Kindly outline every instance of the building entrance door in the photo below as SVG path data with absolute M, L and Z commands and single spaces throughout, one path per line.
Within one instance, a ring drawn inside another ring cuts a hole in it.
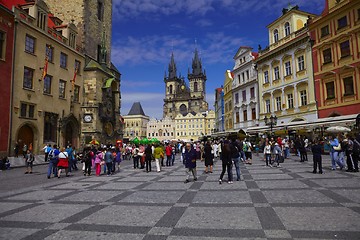
M 74 130 L 71 123 L 70 122 L 66 125 L 65 134 L 65 145 L 68 146 L 69 144 L 74 145 L 73 137 L 74 133 Z
M 34 144 L 34 135 L 33 131 L 31 127 L 27 125 L 25 125 L 21 127 L 18 133 L 18 141 L 20 149 L 20 152 L 23 152 L 23 148 L 24 144 L 26 144 L 28 149 L 30 145 L 30 142 L 33 146 Z

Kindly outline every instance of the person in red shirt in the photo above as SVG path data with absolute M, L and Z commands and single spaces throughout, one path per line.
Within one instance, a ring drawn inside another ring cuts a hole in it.
M 171 166 L 172 158 L 172 148 L 170 144 L 168 142 L 165 149 L 165 152 L 167 157 L 166 162 L 166 166 Z

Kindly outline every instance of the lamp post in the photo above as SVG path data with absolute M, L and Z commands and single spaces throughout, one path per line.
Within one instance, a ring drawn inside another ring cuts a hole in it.
M 59 118 L 58 123 L 58 142 L 57 140 L 58 144 L 59 149 L 60 147 L 60 138 L 61 140 L 60 134 L 62 126 L 62 118 Z
M 273 133 L 273 127 L 276 126 L 277 122 L 277 118 L 275 114 L 274 116 L 272 115 L 268 118 L 266 115 L 264 118 L 265 125 L 270 126 L 271 132 L 271 136 Z

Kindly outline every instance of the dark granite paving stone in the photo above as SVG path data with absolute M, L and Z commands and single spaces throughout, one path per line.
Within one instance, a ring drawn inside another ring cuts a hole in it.
M 173 206 L 173 203 L 150 203 L 142 202 L 144 203 L 138 202 L 118 202 L 114 203 L 114 205 L 119 206 Z
M 337 203 L 271 203 L 269 204 L 273 207 L 312 207 L 316 208 L 327 207 L 344 207 L 341 204 Z
M 253 203 L 268 203 L 268 201 L 262 192 L 258 191 L 250 191 L 249 193 Z
M 185 192 L 183 196 L 176 202 L 178 203 L 192 203 L 193 200 L 196 195 L 196 192 L 192 192 L 188 191 L 189 192 Z
M 168 236 L 160 235 L 147 235 L 141 240 L 166 240 Z
M 79 192 L 73 189 L 70 189 L 71 191 L 64 194 L 59 195 L 49 199 L 50 201 L 54 201 L 61 200 L 64 198 L 71 196 Z M 61 190 L 63 190 L 62 188 Z
M 248 189 L 259 189 L 259 187 L 255 181 L 245 181 L 245 183 Z
M 253 180 L 253 177 L 249 174 L 242 174 L 244 180 Z
M 24 238 L 21 239 L 23 240 L 30 240 L 39 239 L 43 239 L 57 232 L 57 230 L 53 230 L 43 229 L 45 230 L 38 231 L 32 234 L 27 236 Z
M 360 207 L 350 207 L 348 208 L 360 214 Z
M 353 201 L 345 197 L 330 190 L 326 189 L 324 190 L 317 190 L 326 196 L 330 198 L 339 203 L 352 203 Z
M 95 205 L 97 206 L 92 206 L 89 208 L 82 211 L 67 218 L 59 222 L 62 223 L 75 223 L 92 214 L 101 210 L 102 209 L 107 207 L 108 206 L 99 205 Z
M 190 187 L 189 189 L 194 189 L 199 190 L 203 184 L 205 182 L 194 182 Z
M 192 203 L 188 206 L 195 207 L 218 207 L 222 208 L 231 207 L 254 207 L 254 204 L 250 203 Z
M 186 209 L 186 207 L 173 207 L 156 223 L 155 227 L 174 227 L 182 216 Z
M 300 181 L 310 187 L 315 188 L 321 187 L 322 186 L 318 184 L 313 181 L 312 181 L 308 179 L 300 179 Z
M 245 229 L 247 230 L 239 229 L 201 229 L 179 228 L 174 228 L 171 233 L 170 236 L 187 236 L 191 237 L 194 236 L 209 237 L 230 238 L 239 239 L 239 237 L 244 238 L 264 238 L 265 234 L 263 230 L 259 230 Z
M 303 177 L 296 173 L 288 173 L 286 174 L 294 178 L 295 179 L 302 179 Z
M 71 200 L 59 200 L 55 201 L 51 201 L 51 204 L 63 204 L 67 205 L 65 204 L 78 205 L 84 205 L 85 203 L 88 204 L 95 205 L 99 205 L 99 203 L 93 202 L 76 201 Z
M 263 229 L 268 230 L 275 230 L 273 229 L 280 230 L 285 230 L 285 227 L 280 219 L 276 213 L 273 208 L 267 207 L 256 207 L 255 209 L 257 213 Z
M 1 197 L 0 198 L 1 200 L 7 198 L 9 198 L 24 194 L 33 192 L 35 190 L 28 190 L 30 191 L 26 191 L 14 194 L 5 195 Z
M 134 189 L 141 189 L 145 188 L 153 183 L 151 182 L 146 182 L 133 188 Z
M 152 227 L 134 226 L 127 226 L 109 225 L 89 224 L 72 224 L 63 230 L 80 231 L 101 232 L 122 233 L 129 233 L 144 234 L 148 233 L 151 228 Z
M 51 225 L 52 225 L 52 223 L 42 222 L 32 222 L 14 221 L 0 221 L 0 226 L 6 228 L 21 228 L 38 229 L 43 229 Z
M 338 239 L 355 240 L 359 240 L 360 238 L 360 231 L 312 231 L 300 230 L 302 231 L 296 230 L 290 230 L 289 232 L 293 238 L 302 238 L 307 239 L 305 238 L 314 239 Z
M 280 170 L 284 173 L 291 173 L 291 171 L 285 168 L 281 168 Z
M 120 194 L 114 197 L 107 200 L 106 202 L 117 202 L 127 197 L 128 196 L 129 196 L 135 192 L 128 191 L 124 191 L 126 192 L 123 192 Z

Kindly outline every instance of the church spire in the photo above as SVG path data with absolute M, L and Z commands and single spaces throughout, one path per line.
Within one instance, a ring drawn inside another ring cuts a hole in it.
M 173 51 L 171 57 L 171 58 L 168 69 L 169 73 L 169 79 L 172 79 L 177 77 L 177 71 L 175 62 L 174 57 Z
M 203 73 L 202 71 L 202 67 L 201 58 L 200 60 L 197 48 L 195 48 L 195 52 L 194 57 L 192 61 L 192 74 L 195 75 L 199 75 Z

